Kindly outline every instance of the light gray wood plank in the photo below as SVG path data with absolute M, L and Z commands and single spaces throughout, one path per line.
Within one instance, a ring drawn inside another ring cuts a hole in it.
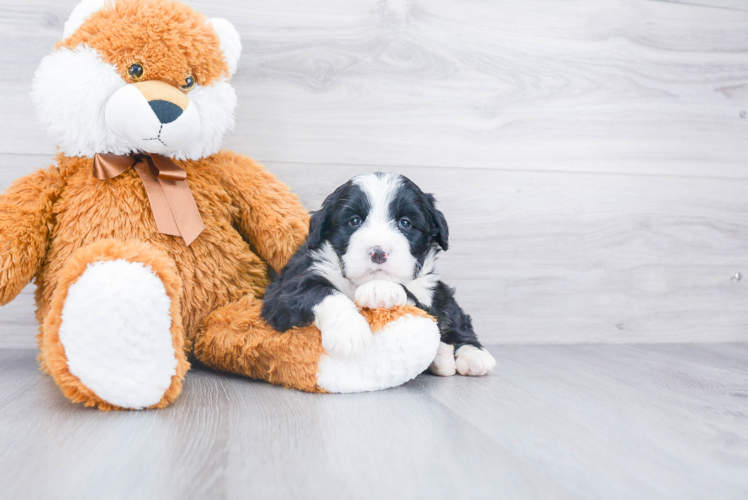
M 382 393 L 332 396 L 312 395 L 198 369 L 187 376 L 184 393 L 173 407 L 164 411 L 103 413 L 68 404 L 48 377 L 0 407 L 0 483 L 4 485 L 1 496 L 32 498 L 248 498 L 415 498 L 428 491 L 435 498 L 454 498 L 465 494 L 482 499 L 498 491 L 515 498 L 570 498 L 542 471 L 535 470 L 485 440 L 483 434 L 423 394 L 405 387 Z M 33 370 L 32 351 L 0 351 L 0 360 L 22 355 L 27 364 L 26 372 L 11 374 L 17 379 L 40 377 Z M 0 373 L 7 377 L 5 364 L 0 362 Z
M 16 180 L 33 172 L 38 169 L 44 169 L 54 164 L 54 156 L 43 154 L 0 154 L 0 193 L 5 192 L 10 185 Z
M 38 330 L 38 324 L 35 319 L 34 284 L 29 284 L 19 295 L 15 300 L 4 306 L 0 306 L 0 348 L 27 348 L 36 346 L 35 336 Z M 46 155 L 0 154 L 0 193 L 4 192 L 16 179 L 29 174 L 39 168 L 45 168 L 52 164 L 53 157 Z
M 495 374 L 479 379 L 423 375 L 401 387 L 381 392 L 349 395 L 306 394 L 198 368 L 188 373 L 183 394 L 170 409 L 146 412 L 100 412 L 69 404 L 48 377 L 35 370 L 34 350 L 0 350 L 0 498 L 333 498 L 562 498 L 741 499 L 748 493 L 748 373 L 732 366 L 748 363 L 748 348 L 727 343 L 718 357 L 703 345 L 635 346 L 510 346 L 490 348 L 499 361 Z
M 410 177 L 426 191 L 435 193 L 451 227 L 450 250 L 442 255 L 439 265 L 444 281 L 457 288 L 457 298 L 473 319 L 480 338 L 489 343 L 728 342 L 748 339 L 747 279 L 748 273 L 747 181 L 679 177 L 519 172 L 470 169 L 386 167 Z M 370 170 L 368 166 L 270 163 L 266 166 L 295 191 L 310 210 L 318 209 L 324 197 L 352 176 Z M 0 310 L 0 346 L 29 347 L 34 345 L 33 305 L 30 286 L 23 296 Z M 44 165 L 48 157 L 31 157 L 27 162 Z M 0 154 L 0 170 L 9 157 Z M 739 281 L 732 279 L 737 272 L 747 277 Z
M 731 279 L 737 273 L 746 273 L 748 246 L 744 216 L 748 208 L 744 181 L 671 177 L 512 172 L 472 169 L 386 167 L 381 170 L 401 172 L 435 195 L 450 225 L 450 249 L 440 258 L 439 268 L 446 282 L 457 287 L 457 299 L 473 317 L 479 336 L 489 343 L 662 342 L 732 341 L 748 339 L 748 311 L 743 307 L 747 292 L 744 281 Z M 308 207 L 317 209 L 326 194 L 355 174 L 370 171 L 366 166 L 324 166 L 270 163 L 268 167 L 297 192 Z
M 696 7 L 716 8 L 748 11 L 748 6 L 744 0 L 653 0 L 655 1 L 684 4 L 692 5 Z
M 286 2 L 232 1 L 217 5 L 207 2 L 189 2 L 204 12 L 230 18 L 242 35 L 245 50 L 235 81 L 240 100 L 236 132 L 227 140 L 227 146 L 266 161 L 468 167 L 533 170 L 678 174 L 682 175 L 744 177 L 748 143 L 744 140 L 748 119 L 748 12 L 652 1 L 495 2 L 441 0 L 425 2 L 359 0 L 344 2 L 286 0 Z M 0 77 L 1 153 L 53 153 L 53 144 L 37 129 L 27 94 L 35 67 L 57 39 L 66 14 L 77 0 L 20 2 L 5 0 L 0 6 L 3 34 L 0 61 L 9 74 Z
M 740 345 L 727 360 L 712 356 L 708 346 L 696 345 L 624 346 L 505 346 L 492 349 L 498 363 L 494 376 L 478 380 L 421 377 L 415 382 L 426 392 L 486 434 L 498 445 L 519 454 L 534 468 L 547 471 L 578 498 L 741 498 L 748 494 L 748 397 L 748 372 L 732 365 L 746 365 L 746 348 Z
M 4 306 L 0 306 L 0 349 L 5 348 L 29 348 L 37 346 L 35 338 L 39 327 L 35 317 L 36 307 L 34 297 L 35 285 L 31 284 L 24 288 L 17 298 Z
M 748 365 L 745 360 L 748 355 L 748 343 L 709 343 L 707 344 L 699 344 L 698 348 L 694 348 L 691 344 L 663 344 L 633 345 L 637 348 L 665 356 L 670 356 L 675 360 L 685 360 L 689 362 L 702 364 L 708 367 L 718 365 L 723 369 L 728 369 L 736 371 L 742 371 L 748 373 Z M 738 396 L 742 393 L 748 397 L 748 392 L 738 391 L 734 395 Z

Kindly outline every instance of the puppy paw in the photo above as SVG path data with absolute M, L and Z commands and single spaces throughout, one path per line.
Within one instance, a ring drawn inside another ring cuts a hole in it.
M 407 295 L 404 288 L 399 284 L 383 280 L 372 280 L 358 287 L 355 293 L 355 301 L 359 306 L 373 309 L 382 308 L 388 309 L 407 304 Z
M 457 350 L 455 358 L 456 370 L 460 375 L 473 376 L 481 376 L 486 375 L 494 369 L 496 362 L 492 355 L 488 351 L 468 345 L 464 345 Z
M 429 367 L 429 371 L 434 374 L 440 376 L 451 376 L 455 374 L 456 370 L 456 365 L 454 351 L 454 347 L 448 344 L 440 343 L 437 353 L 435 358 Z
M 366 320 L 358 311 L 355 304 L 349 299 L 341 294 L 334 294 L 326 298 L 315 307 L 315 324 L 321 332 L 322 346 L 330 355 L 339 356 L 354 356 L 361 353 L 371 342 L 373 338 L 370 326 Z

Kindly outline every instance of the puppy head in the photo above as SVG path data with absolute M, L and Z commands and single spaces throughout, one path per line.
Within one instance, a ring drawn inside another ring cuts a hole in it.
M 178 159 L 198 159 L 218 151 L 224 134 L 233 127 L 236 95 L 228 80 L 235 70 L 241 49 L 239 35 L 228 21 L 220 19 L 207 20 L 188 6 L 169 0 L 83 0 L 74 10 L 65 25 L 64 37 L 51 54 L 42 60 L 34 78 L 32 94 L 41 123 L 56 140 L 61 151 L 70 156 L 92 156 L 97 153 L 129 154 L 138 152 L 159 153 Z
M 448 226 L 442 213 L 436 209 L 434 196 L 423 193 L 410 179 L 394 174 L 375 173 L 358 176 L 341 186 L 324 201 L 321 210 L 314 214 L 311 221 L 308 245 L 310 249 L 317 249 L 325 242 L 329 242 L 343 262 L 346 277 L 358 286 L 373 279 L 382 279 L 402 283 L 414 278 L 428 253 L 438 252 L 438 246 L 445 250 L 448 246 Z

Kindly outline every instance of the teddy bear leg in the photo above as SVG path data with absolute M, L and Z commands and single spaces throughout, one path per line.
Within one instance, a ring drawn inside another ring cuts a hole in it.
M 320 358 L 318 369 L 318 385 L 327 392 L 348 393 L 380 390 L 398 386 L 414 378 L 427 369 L 436 356 L 440 341 L 440 334 L 435 320 L 421 310 L 411 306 L 400 306 L 390 309 L 362 309 L 361 313 L 368 321 L 374 334 L 371 344 L 358 356 L 344 357 L 325 355 Z
M 290 388 L 313 392 L 324 392 L 317 384 L 318 362 L 324 351 L 318 331 L 310 332 L 306 329 L 293 329 L 286 332 L 276 332 L 261 317 L 262 300 L 246 295 L 237 301 L 217 309 L 210 314 L 199 331 L 194 344 L 194 356 L 204 364 L 216 370 L 238 374 Z
M 323 348 L 320 331 L 313 325 L 282 332 L 273 331 L 260 317 L 261 300 L 247 296 L 238 301 L 218 309 L 209 316 L 198 334 L 195 344 L 195 357 L 206 365 L 218 370 L 236 373 L 287 387 L 313 392 L 335 392 L 339 393 L 373 391 L 398 386 L 412 379 L 425 370 L 436 356 L 440 335 L 435 321 L 419 309 L 408 306 L 389 309 L 362 309 L 361 313 L 369 323 L 374 334 L 372 341 L 358 356 L 329 355 Z
M 183 347 L 184 341 L 180 309 L 181 281 L 171 260 L 163 253 L 144 243 L 129 243 L 113 240 L 104 240 L 79 249 L 68 260 L 53 295 L 49 312 L 44 322 L 41 346 L 41 356 L 45 366 L 64 393 L 72 401 L 104 410 L 156 408 L 165 407 L 179 395 L 184 376 L 189 367 Z

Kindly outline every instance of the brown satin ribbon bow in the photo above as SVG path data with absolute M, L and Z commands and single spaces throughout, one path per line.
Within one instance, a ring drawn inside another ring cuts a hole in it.
M 182 237 L 188 246 L 195 240 L 205 227 L 189 187 L 186 182 L 186 171 L 170 159 L 161 155 L 151 154 L 118 155 L 112 154 L 95 154 L 93 162 L 93 174 L 97 179 L 104 180 L 116 177 L 130 168 L 134 168 L 139 175 L 146 191 L 159 233 Z

